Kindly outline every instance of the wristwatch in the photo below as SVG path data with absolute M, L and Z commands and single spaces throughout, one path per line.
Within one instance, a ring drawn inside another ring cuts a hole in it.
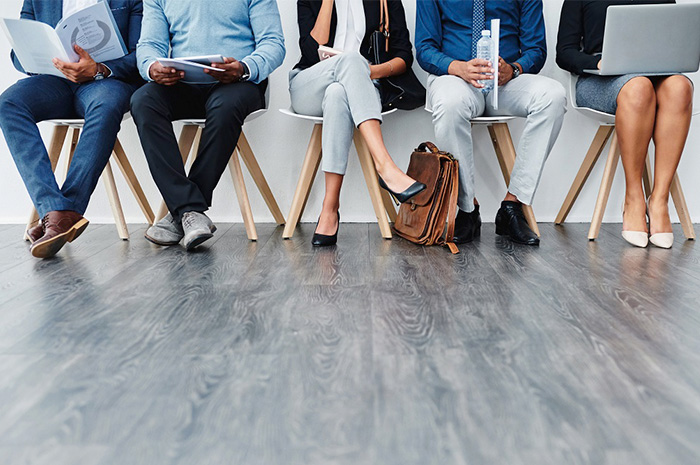
M 510 65 L 513 69 L 513 79 L 517 78 L 521 73 L 520 68 L 516 65 L 511 63 Z
M 239 80 L 239 82 L 244 82 L 249 80 L 251 76 L 250 70 L 247 64 L 246 63 L 241 61 L 240 63 L 242 64 L 244 71 Z
M 100 81 L 106 79 L 108 71 L 104 68 L 107 68 L 102 63 L 98 63 L 97 66 L 97 71 L 93 78 L 94 81 Z

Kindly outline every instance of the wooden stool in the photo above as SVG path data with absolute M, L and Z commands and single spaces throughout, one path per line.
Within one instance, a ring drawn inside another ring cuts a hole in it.
M 285 225 L 285 220 L 243 131 L 242 131 L 236 148 L 229 161 L 229 168 L 243 218 L 248 238 L 252 241 L 257 241 L 258 237 L 240 162 L 238 156 L 242 158 L 268 207 L 278 225 Z M 207 123 L 205 119 L 193 119 L 191 120 L 180 120 L 183 126 L 179 141 L 179 148 L 182 156 L 183 164 L 187 165 L 189 158 L 193 164 L 197 156 L 202 132 Z M 246 123 L 266 114 L 267 110 L 263 109 L 255 112 L 248 116 Z M 163 201 L 157 217 L 158 221 L 168 214 L 167 207 Z
M 62 178 L 63 182 L 65 182 L 82 129 L 85 123 L 84 119 L 69 119 L 65 120 L 51 120 L 47 122 L 54 124 L 53 134 L 48 151 L 52 169 L 55 173 L 69 129 L 71 130 L 70 147 Z M 120 142 L 117 137 L 112 156 L 123 175 L 149 225 L 154 223 L 154 214 Z M 119 237 L 123 240 L 129 240 L 128 228 L 124 216 L 112 169 L 111 162 L 108 162 L 102 174 L 103 180 L 114 217 Z M 33 209 L 27 226 L 27 230 L 37 225 L 40 219 L 36 209 Z M 28 242 L 29 238 L 25 231 L 24 239 Z M 124 120 L 130 119 L 130 115 L 126 114 Z
M 283 239 L 291 239 L 306 207 L 311 189 L 321 162 L 322 154 L 322 145 L 321 140 L 323 124 L 323 118 L 297 114 L 291 110 L 279 110 L 284 114 L 296 118 L 312 121 L 314 124 L 306 156 L 303 163 L 301 172 L 292 203 L 288 219 L 283 235 Z M 392 239 L 392 233 L 389 221 L 396 222 L 397 213 L 389 193 L 380 188 L 375 165 L 365 141 L 358 130 L 354 131 L 354 141 L 369 193 L 375 212 L 382 237 L 387 240 Z M 383 117 L 398 110 L 396 109 L 383 113 Z
M 589 108 L 577 106 L 575 89 L 578 76 L 571 75 L 569 92 L 571 103 L 575 109 L 600 123 L 598 130 L 554 223 L 560 225 L 564 223 L 593 169 L 609 140 L 612 139 L 589 231 L 587 238 L 591 241 L 597 240 L 599 234 L 615 174 L 620 158 L 620 152 L 617 135 L 615 129 L 615 116 Z M 688 240 L 694 240 L 696 236 L 692 221 L 690 217 L 678 174 L 676 172 L 671 185 L 671 194 L 685 235 Z M 650 195 L 652 188 L 651 164 L 648 156 L 647 158 L 643 178 L 643 182 L 646 196 Z
M 514 167 L 517 154 L 508 125 L 509 121 L 516 119 L 514 116 L 500 116 L 496 117 L 478 117 L 471 120 L 472 126 L 481 125 L 487 127 L 504 180 L 507 188 L 509 185 L 512 172 Z M 523 212 L 530 228 L 540 237 L 540 231 L 531 205 L 523 205 Z M 426 105 L 426 111 L 432 113 L 432 109 Z

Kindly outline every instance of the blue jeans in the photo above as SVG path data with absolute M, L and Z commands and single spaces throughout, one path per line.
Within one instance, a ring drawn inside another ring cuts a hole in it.
M 41 217 L 52 211 L 73 211 L 84 214 L 93 191 L 111 155 L 123 116 L 128 111 L 130 98 L 137 87 L 115 79 L 109 79 L 80 85 L 54 76 L 40 75 L 22 79 L 5 91 L 0 97 L 0 125 L 17 167 L 33 202 Z M 60 189 L 57 184 L 46 149 L 36 123 L 52 119 L 85 119 L 85 124 L 65 182 Z

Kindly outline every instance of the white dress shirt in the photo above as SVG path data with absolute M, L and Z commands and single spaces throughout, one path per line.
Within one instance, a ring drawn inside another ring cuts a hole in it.
M 98 0 L 63 0 L 63 16 L 64 18 L 76 12 L 94 4 L 98 3 Z
M 338 20 L 333 48 L 338 50 L 359 52 L 361 44 L 366 32 L 366 19 L 362 0 L 335 0 L 337 16 Z

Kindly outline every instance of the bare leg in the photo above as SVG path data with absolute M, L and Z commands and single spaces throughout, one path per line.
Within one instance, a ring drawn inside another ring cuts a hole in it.
M 415 181 L 400 170 L 389 154 L 384 143 L 379 121 L 375 120 L 369 120 L 359 124 L 359 130 L 366 142 L 375 164 L 378 173 L 392 191 L 400 193 L 409 188 Z
M 653 136 L 656 149 L 654 175 L 654 187 L 649 202 L 649 209 L 651 234 L 673 232 L 669 212 L 669 194 L 670 186 L 677 169 L 687 138 L 692 117 L 693 89 L 689 80 L 683 76 L 673 76 L 662 80 L 656 84 L 657 104 L 657 117 Z
M 621 90 L 617 99 L 618 107 L 616 115 L 616 128 L 621 152 L 621 156 L 625 174 L 626 192 L 623 221 L 623 231 L 647 231 L 646 206 L 642 184 L 643 172 L 656 118 L 656 93 L 652 83 L 647 77 L 638 77 L 630 80 Z
M 338 228 L 338 212 L 340 204 L 339 199 L 344 177 L 340 174 L 325 172 L 325 178 L 326 192 L 320 217 L 316 233 L 331 236 L 337 232 Z

